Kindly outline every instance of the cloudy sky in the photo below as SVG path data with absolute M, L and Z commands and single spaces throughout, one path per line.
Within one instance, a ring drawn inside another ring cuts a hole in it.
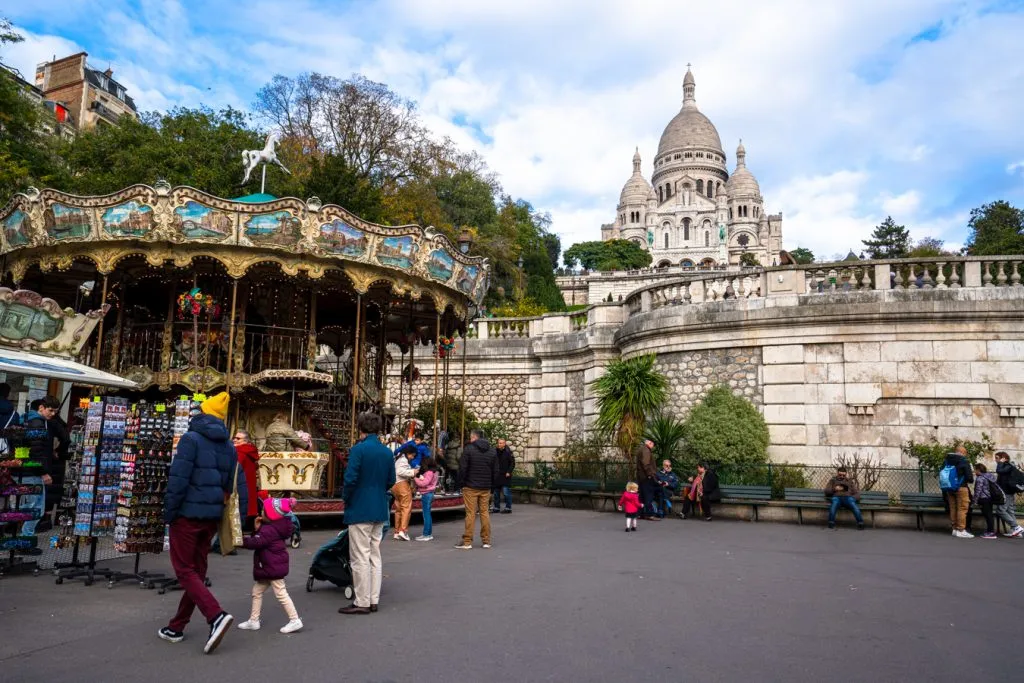
M 8 48 L 1 58 L 31 79 L 36 62 L 85 49 L 95 67 L 111 66 L 143 110 L 196 105 L 249 107 L 255 91 L 273 75 L 317 71 L 343 77 L 359 72 L 417 101 L 428 126 L 483 154 L 508 192 L 550 212 L 564 245 L 599 237 L 599 224 L 612 221 L 620 189 L 630 174 L 634 146 L 640 147 L 646 175 L 662 129 L 680 107 L 686 63 L 693 63 L 699 108 L 716 124 L 731 163 L 741 137 L 770 212 L 782 212 L 785 247 L 805 246 L 825 257 L 855 247 L 886 214 L 910 227 L 915 237 L 935 236 L 957 246 L 965 240 L 969 209 L 997 198 L 1024 205 L 1024 1 L 905 0 L 732 2 L 564 0 L 432 0 L 340 2 L 321 0 L 178 1 L 64 0 L 58 5 L 30 0 L 7 1 L 1 9 L 27 37 L 24 43 Z

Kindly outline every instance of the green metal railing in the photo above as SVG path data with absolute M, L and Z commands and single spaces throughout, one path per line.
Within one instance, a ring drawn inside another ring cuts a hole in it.
M 836 471 L 835 466 L 807 465 L 783 463 L 767 463 L 763 465 L 741 468 L 722 467 L 716 470 L 721 484 L 768 486 L 772 488 L 772 499 L 784 499 L 784 488 L 823 488 Z M 598 481 L 602 491 L 610 492 L 622 491 L 626 482 L 635 480 L 635 469 L 625 462 L 609 460 L 574 462 L 533 461 L 518 464 L 515 475 L 536 478 L 538 488 L 548 488 L 556 479 L 585 479 Z M 886 491 L 894 505 L 899 503 L 901 493 L 940 493 L 936 474 L 922 468 L 881 467 L 859 472 L 855 475 L 863 491 Z M 683 483 L 696 473 L 674 463 L 673 470 Z M 1017 497 L 1017 508 L 1022 509 L 1021 498 Z

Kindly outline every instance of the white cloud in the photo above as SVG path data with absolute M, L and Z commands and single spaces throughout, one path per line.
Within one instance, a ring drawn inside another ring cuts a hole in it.
M 1024 174 L 1024 160 L 1011 163 L 1006 167 L 1006 172 L 1009 174 L 1021 173 Z
M 55 35 L 39 35 L 22 30 L 23 42 L 10 44 L 5 47 L 2 56 L 2 61 L 7 65 L 17 69 L 23 78 L 30 83 L 34 83 L 36 66 L 41 63 L 52 60 L 55 55 L 59 58 L 82 51 L 81 47 L 74 42 Z
M 913 189 L 896 196 L 891 196 L 885 195 L 880 206 L 887 215 L 891 215 L 897 221 L 905 220 L 906 216 L 913 216 L 919 209 L 921 202 L 921 197 L 919 193 Z

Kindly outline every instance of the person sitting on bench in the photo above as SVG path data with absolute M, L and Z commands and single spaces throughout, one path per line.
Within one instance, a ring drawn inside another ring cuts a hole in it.
M 859 487 L 854 479 L 849 478 L 846 467 L 840 465 L 835 476 L 830 479 L 824 490 L 825 496 L 831 503 L 828 521 L 828 529 L 835 529 L 835 520 L 840 506 L 849 508 L 853 512 L 859 531 L 864 529 L 863 518 L 857 502 L 860 497 Z

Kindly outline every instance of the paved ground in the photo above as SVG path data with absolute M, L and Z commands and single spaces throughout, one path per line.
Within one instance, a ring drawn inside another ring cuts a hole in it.
M 431 544 L 386 541 L 384 591 L 379 614 L 357 617 L 336 614 L 344 598 L 326 583 L 306 594 L 303 580 L 312 553 L 332 532 L 307 531 L 302 549 L 294 551 L 289 586 L 307 629 L 289 637 L 276 632 L 286 619 L 269 593 L 264 603 L 264 631 L 231 633 L 214 656 L 201 655 L 204 626 L 196 623 L 183 643 L 172 646 L 154 635 L 173 612 L 178 594 L 159 595 L 125 583 L 109 591 L 103 583 L 85 587 L 76 581 L 57 587 L 49 577 L 9 577 L 0 581 L 0 679 L 7 681 L 269 681 L 282 674 L 305 681 L 617 681 L 640 680 L 764 681 L 1018 681 L 1024 654 L 1013 636 L 1024 609 L 1020 580 L 1024 541 L 957 540 L 940 533 L 837 530 L 764 523 L 679 521 L 647 522 L 633 535 L 620 530 L 620 516 L 523 505 L 496 519 L 494 549 L 453 550 L 461 528 L 459 520 L 439 523 Z M 212 560 L 213 589 L 227 609 L 243 619 L 249 609 L 250 558 L 245 554 Z M 166 568 L 166 556 L 146 557 L 145 568 Z

